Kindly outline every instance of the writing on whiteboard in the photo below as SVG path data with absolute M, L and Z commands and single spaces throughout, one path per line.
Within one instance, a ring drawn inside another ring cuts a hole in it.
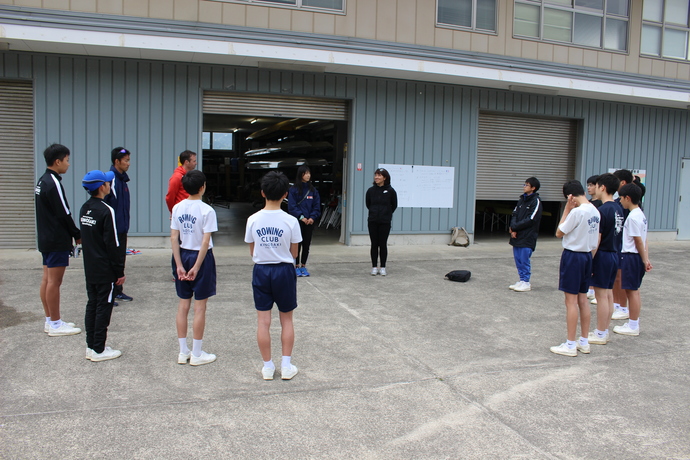
M 445 167 L 414 165 L 379 164 L 378 168 L 384 168 L 391 174 L 391 185 L 397 193 L 399 207 L 442 208 L 453 208 L 454 196 L 454 167 Z

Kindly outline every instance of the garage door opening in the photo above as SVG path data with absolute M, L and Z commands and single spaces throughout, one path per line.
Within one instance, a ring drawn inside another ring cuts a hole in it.
M 277 170 L 286 174 L 291 183 L 295 182 L 298 167 L 304 164 L 309 165 L 312 175 L 312 182 L 320 194 L 322 206 L 322 217 L 316 225 L 314 244 L 339 240 L 343 226 L 341 200 L 343 189 L 344 154 L 347 140 L 347 125 L 345 101 L 327 100 L 325 109 L 321 100 L 211 92 L 204 94 L 204 105 L 202 147 L 202 166 L 207 178 L 207 197 L 217 210 L 219 221 L 219 239 L 225 232 L 235 235 L 243 235 L 246 218 L 264 206 L 260 191 L 260 178 L 270 170 Z M 320 235 L 329 236 L 324 240 Z
M 543 212 L 540 227 L 540 234 L 554 236 L 564 201 L 562 194 L 562 184 L 574 177 L 577 142 L 577 120 L 531 117 L 522 117 L 491 113 L 480 113 L 479 126 L 477 168 L 477 200 L 475 204 L 475 240 L 499 238 L 508 238 L 508 229 L 512 212 L 522 191 L 525 179 L 533 176 L 539 179 L 541 186 L 538 192 L 543 206 Z

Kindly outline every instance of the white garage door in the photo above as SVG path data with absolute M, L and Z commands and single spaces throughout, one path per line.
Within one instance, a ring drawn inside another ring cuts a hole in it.
M 524 180 L 532 176 L 537 177 L 542 185 L 538 193 L 543 201 L 563 201 L 562 186 L 566 181 L 574 178 L 577 134 L 577 122 L 573 120 L 510 116 L 501 114 L 481 113 L 479 117 L 477 176 L 477 200 L 516 200 L 521 193 Z
M 6 161 L 0 172 L 0 248 L 35 248 L 34 185 L 34 173 L 33 94 L 31 82 L 0 81 L 0 153 L 0 157 Z

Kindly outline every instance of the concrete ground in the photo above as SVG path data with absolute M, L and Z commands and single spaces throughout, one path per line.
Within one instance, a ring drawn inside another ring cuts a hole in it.
M 0 458 L 120 459 L 299 458 L 359 459 L 478 458 L 581 459 L 690 458 L 690 339 L 688 242 L 652 243 L 650 256 L 655 268 L 644 278 L 640 337 L 613 336 L 608 346 L 592 346 L 592 354 L 569 358 L 550 353 L 548 348 L 565 340 L 565 317 L 562 292 L 557 291 L 559 240 L 542 238 L 533 257 L 533 292 L 515 293 L 506 288 L 517 279 L 510 249 L 505 241 L 476 244 L 468 248 L 440 246 L 391 246 L 387 277 L 369 276 L 368 249 L 321 242 L 316 239 L 310 260 L 311 277 L 298 279 L 299 308 L 295 311 L 296 343 L 293 361 L 301 371 L 292 381 L 262 381 L 251 289 L 251 262 L 246 245 L 217 246 L 218 294 L 209 301 L 204 349 L 219 356 L 217 362 L 197 368 L 176 363 L 178 348 L 174 323 L 177 301 L 171 277 L 169 249 L 152 249 L 128 258 L 126 292 L 136 299 L 115 308 L 107 342 L 124 353 L 118 360 L 94 363 L 84 359 L 85 335 L 51 338 L 42 332 L 44 319 L 38 293 L 41 271 L 40 255 L 33 251 L 0 251 L 5 270 L 0 274 L 0 399 Z M 82 327 L 85 301 L 82 259 L 75 259 L 67 271 L 62 291 L 62 317 Z M 463 284 L 442 279 L 452 269 L 471 269 L 473 279 Z M 278 320 L 273 325 L 274 361 L 280 363 Z

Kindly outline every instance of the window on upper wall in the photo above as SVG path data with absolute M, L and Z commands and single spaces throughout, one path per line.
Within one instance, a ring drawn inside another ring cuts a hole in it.
M 211 0 L 213 1 L 217 1 L 233 3 L 245 3 L 261 4 L 267 6 L 273 5 L 312 10 L 327 10 L 338 12 L 344 12 L 345 0 Z
M 690 21 L 690 0 L 644 0 L 641 45 L 641 54 L 673 59 L 681 59 L 686 60 L 690 59 L 689 47 Z
M 492 32 L 496 32 L 496 0 L 437 0 L 437 25 L 454 27 L 479 31 Z
M 629 12 L 629 0 L 514 0 L 514 37 L 527 37 L 547 41 L 568 43 L 582 46 L 617 51 L 627 51 Z

